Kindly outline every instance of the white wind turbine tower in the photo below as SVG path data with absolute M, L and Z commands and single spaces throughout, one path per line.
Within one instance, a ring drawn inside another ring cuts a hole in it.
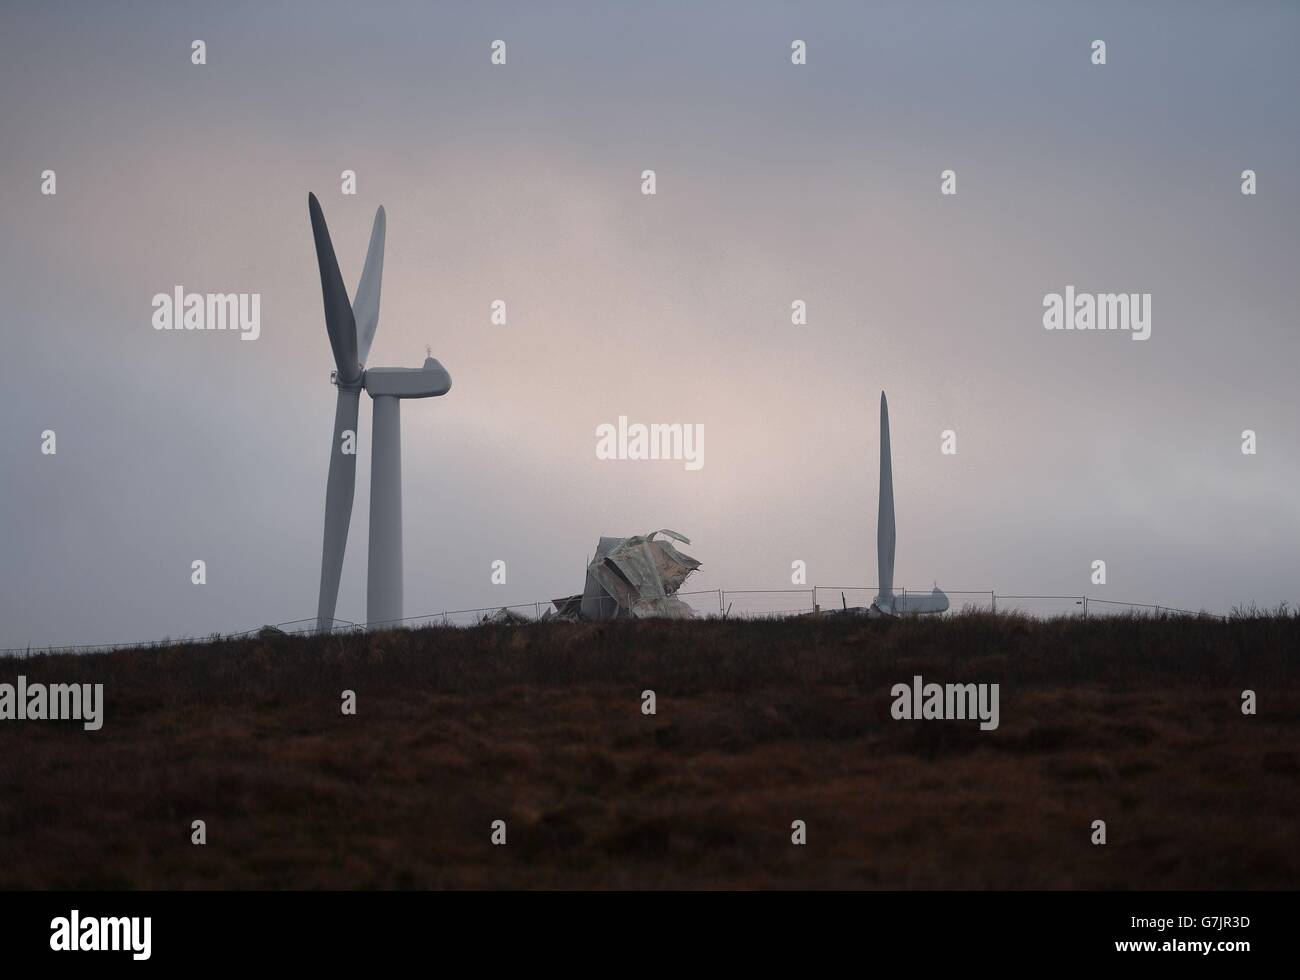
M 450 390 L 451 378 L 439 362 L 429 356 L 421 368 L 365 368 L 364 364 L 377 329 L 386 222 L 384 208 L 377 209 L 365 263 L 353 302 L 349 302 L 322 210 L 314 194 L 309 194 L 309 208 L 322 286 L 326 325 L 336 364 L 333 378 L 338 390 L 327 485 L 317 626 L 318 632 L 332 629 L 354 497 L 356 455 L 344 452 L 344 434 L 351 430 L 355 447 L 360 393 L 364 388 L 373 399 L 373 425 L 367 603 L 367 625 L 395 624 L 402 618 L 403 574 L 401 527 L 400 399 L 440 396 Z
M 880 406 L 880 462 L 877 545 L 878 557 L 878 594 L 871 608 L 877 612 L 889 615 L 907 613 L 940 613 L 950 608 L 947 596 L 936 586 L 931 594 L 896 596 L 893 591 L 893 579 L 896 536 L 888 410 L 886 397 L 882 390 Z

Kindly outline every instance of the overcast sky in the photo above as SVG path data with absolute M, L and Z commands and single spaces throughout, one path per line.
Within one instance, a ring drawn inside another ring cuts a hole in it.
M 0 293 L 6 300 L 0 356 L 0 646 L 117 641 L 229 631 L 314 615 L 334 392 L 306 196 L 320 195 L 349 290 L 356 285 L 376 205 L 389 213 L 383 300 L 370 366 L 418 366 L 429 344 L 455 380 L 450 395 L 402 406 L 406 615 L 544 599 L 579 591 L 597 538 L 671 527 L 692 537 L 696 588 L 790 588 L 791 561 L 806 561 L 809 585 L 874 585 L 879 391 L 890 394 L 898 526 L 896 585 L 1096 596 L 1226 611 L 1236 602 L 1300 600 L 1300 343 L 1296 330 L 1300 6 L 1287 3 L 1090 3 L 1086 11 L 1039 3 L 277 4 L 6 4 L 0 14 Z M 1152 337 L 1043 330 L 1042 297 L 1069 284 L 1082 291 L 1151 293 Z M 261 337 L 151 329 L 151 297 L 179 285 L 190 291 L 261 293 Z M 706 464 L 597 460 L 595 427 L 619 419 L 704 425 Z M 357 498 L 337 615 L 364 618 L 371 404 L 363 396 Z M 790 64 L 791 40 L 807 41 L 808 65 Z M 940 196 L 940 171 L 952 168 L 959 193 Z M 357 196 L 340 194 L 342 170 L 357 171 Z M 488 321 L 494 299 L 507 301 L 508 325 Z M 1092 40 L 1107 41 L 1107 65 L 1090 64 Z M 808 325 L 790 324 L 794 299 L 807 301 Z M 1258 195 L 1240 193 L 1245 168 L 1258 172 Z M 940 454 L 942 430 L 957 432 L 957 455 Z M 207 42 L 207 65 L 190 64 L 193 39 Z M 507 42 L 507 64 L 489 64 L 493 40 Z M 1241 453 L 1242 430 L 1257 431 L 1258 454 Z M 40 194 L 43 170 L 57 172 L 57 195 Z M 1093 560 L 1107 561 L 1107 585 L 1090 583 Z M 640 193 L 645 168 L 657 171 L 657 195 Z M 191 585 L 193 560 L 207 562 L 207 585 Z M 507 585 L 489 581 L 495 559 L 507 562 Z M 57 455 L 40 453 L 45 429 L 57 432 Z

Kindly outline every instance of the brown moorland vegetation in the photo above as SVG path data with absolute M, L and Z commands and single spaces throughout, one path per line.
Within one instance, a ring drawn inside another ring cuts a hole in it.
M 1300 618 L 1283 614 L 1218 621 L 1182 617 L 1037 620 L 1008 615 L 964 614 L 937 619 L 867 620 L 857 618 L 482 626 L 333 636 L 232 640 L 99 654 L 0 658 L 0 682 L 104 683 L 106 708 L 101 732 L 70 722 L 0 722 L 0 888 L 866 888 L 1231 889 L 1300 887 Z M 1000 684 L 1000 728 L 982 733 L 973 721 L 895 721 L 890 688 L 918 674 L 927 681 Z M 490 823 L 507 822 L 508 845 L 490 844 Z M 1242 715 L 1242 690 L 1258 692 L 1258 715 Z M 208 844 L 191 844 L 191 820 L 206 820 Z M 807 822 L 807 845 L 791 845 L 791 821 Z M 344 689 L 357 692 L 357 716 L 339 711 Z M 1089 843 L 1095 819 L 1107 821 L 1107 845 Z M 642 714 L 641 692 L 656 691 L 657 715 Z

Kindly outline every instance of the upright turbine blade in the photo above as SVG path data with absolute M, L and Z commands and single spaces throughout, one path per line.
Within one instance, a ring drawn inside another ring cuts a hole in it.
M 338 388 L 326 496 L 317 627 L 320 632 L 332 628 L 353 504 L 356 465 L 355 446 L 362 372 L 358 355 L 356 324 L 320 204 L 314 194 L 309 194 L 309 208 L 320 275 L 327 329 L 336 364 Z M 344 452 L 344 435 L 351 434 L 353 452 Z
M 879 598 L 892 606 L 893 592 L 893 578 L 895 551 L 895 521 L 888 411 L 885 394 L 882 390 L 880 406 L 880 473 L 877 542 L 878 556 Z
M 356 452 L 344 453 L 343 433 L 351 431 L 354 451 L 358 419 L 360 390 L 338 389 L 335 421 L 327 483 L 317 628 L 321 632 L 332 629 L 353 504 L 356 469 Z
M 358 361 L 361 365 L 365 364 L 376 332 L 379 312 L 386 225 L 385 211 L 381 205 L 376 212 L 364 267 L 352 304 L 356 327 Z
M 337 379 L 341 385 L 354 385 L 361 379 L 361 369 L 358 354 L 356 325 L 353 312 L 339 268 L 326 223 L 318 201 L 314 194 L 309 194 L 309 208 L 319 267 L 327 328 L 337 367 Z

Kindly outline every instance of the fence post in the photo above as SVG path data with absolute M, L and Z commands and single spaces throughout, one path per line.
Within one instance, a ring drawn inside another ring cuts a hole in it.
M 816 587 L 814 586 L 810 591 L 811 595 L 813 612 L 816 613 L 817 607 Z
M 991 590 L 991 602 L 992 612 L 996 613 L 996 595 L 995 591 Z
M 540 603 L 536 602 L 534 603 L 535 609 L 535 618 L 540 620 Z
M 724 605 L 724 598 L 725 594 L 723 590 L 719 589 L 719 607 L 720 615 L 724 614 L 725 610 Z
M 1083 615 L 1086 620 L 1088 617 L 1088 600 L 1086 596 L 1083 597 Z

